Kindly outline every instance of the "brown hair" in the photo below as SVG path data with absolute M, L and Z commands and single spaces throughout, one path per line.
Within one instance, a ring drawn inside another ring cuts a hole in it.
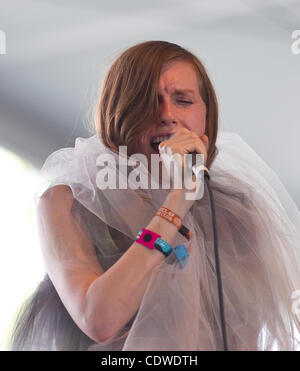
M 113 63 L 105 77 L 96 112 L 96 130 L 100 138 L 106 146 L 117 152 L 120 145 L 128 145 L 128 155 L 130 155 L 134 141 L 148 129 L 150 124 L 157 116 L 159 103 L 157 93 L 161 71 L 164 64 L 176 58 L 190 62 L 194 67 L 198 77 L 200 94 L 206 106 L 206 128 L 205 133 L 209 139 L 209 147 L 206 167 L 210 167 L 217 153 L 216 142 L 218 127 L 218 105 L 215 91 L 203 65 L 197 57 L 187 50 L 176 44 L 165 41 L 146 41 L 133 46 L 124 51 Z

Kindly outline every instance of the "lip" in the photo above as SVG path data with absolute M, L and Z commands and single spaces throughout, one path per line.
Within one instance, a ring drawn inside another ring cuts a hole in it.
M 151 144 L 155 138 L 162 136 L 171 136 L 169 135 L 173 134 L 173 132 L 164 132 L 157 134 L 153 135 L 150 141 L 151 153 L 159 154 L 159 153 L 158 149 L 157 151 L 153 148 Z
M 150 145 L 153 141 L 153 140 L 157 138 L 157 137 L 164 136 L 169 136 L 174 133 L 170 132 L 163 132 L 165 133 L 160 133 L 155 135 L 151 138 Z

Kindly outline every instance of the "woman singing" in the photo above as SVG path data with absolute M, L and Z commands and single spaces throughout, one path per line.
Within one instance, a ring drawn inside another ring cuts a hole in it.
M 37 216 L 40 241 L 46 273 L 44 279 L 21 309 L 14 328 L 11 344 L 13 350 L 149 350 L 183 351 L 224 349 L 223 325 L 225 325 L 228 350 L 294 350 L 298 347 L 295 331 L 300 329 L 299 318 L 293 298 L 300 286 L 299 263 L 299 217 L 295 206 L 270 168 L 234 133 L 218 133 L 218 105 L 214 88 L 202 63 L 194 54 L 180 46 L 166 41 L 146 41 L 133 46 L 123 52 L 112 64 L 105 77 L 95 115 L 95 134 L 89 138 L 77 138 L 74 148 L 66 148 L 56 151 L 48 157 L 41 171 L 48 184 L 37 197 Z M 151 166 L 153 155 L 177 155 L 179 170 L 187 171 L 186 155 L 194 152 L 201 155 L 207 170 L 214 203 L 223 299 L 224 319 L 220 318 L 220 296 L 214 250 L 215 239 L 209 193 L 203 179 L 191 175 L 195 189 L 204 191 L 199 199 L 187 197 L 190 191 L 184 182 L 181 188 L 169 187 L 135 187 L 138 182 L 158 179 Z M 137 168 L 132 160 L 124 167 L 120 162 L 138 154 L 145 156 Z M 99 187 L 102 171 L 113 187 Z M 128 154 L 120 156 L 120 146 L 125 146 Z

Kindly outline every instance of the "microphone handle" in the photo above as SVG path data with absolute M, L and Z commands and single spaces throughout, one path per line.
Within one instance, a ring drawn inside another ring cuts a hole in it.
M 195 152 L 189 152 L 189 154 L 192 154 L 192 166 L 193 168 L 196 164 L 196 155 L 199 153 Z

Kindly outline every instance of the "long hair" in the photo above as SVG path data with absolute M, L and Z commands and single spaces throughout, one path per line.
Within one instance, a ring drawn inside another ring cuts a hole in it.
M 66 351 L 85 350 L 95 342 L 82 332 L 73 320 L 62 302 L 54 286 L 47 273 L 45 273 L 44 278 L 40 282 L 32 294 L 25 300 L 17 311 L 14 325 L 11 331 L 9 339 L 8 350 L 15 351 L 47 351 L 51 350 Z
M 216 142 L 218 127 L 218 105 L 216 96 L 213 86 L 203 65 L 197 57 L 189 51 L 176 44 L 165 41 L 146 41 L 133 46 L 123 52 L 112 64 L 105 77 L 96 110 L 95 123 L 97 134 L 105 145 L 117 152 L 120 145 L 128 145 L 128 155 L 132 154 L 134 141 L 149 128 L 149 124 L 157 117 L 159 103 L 157 94 L 162 67 L 166 63 L 174 59 L 183 60 L 191 63 L 195 70 L 198 80 L 199 92 L 206 106 L 206 126 L 205 133 L 209 139 L 209 146 L 207 160 L 207 167 L 210 167 L 217 153 Z

